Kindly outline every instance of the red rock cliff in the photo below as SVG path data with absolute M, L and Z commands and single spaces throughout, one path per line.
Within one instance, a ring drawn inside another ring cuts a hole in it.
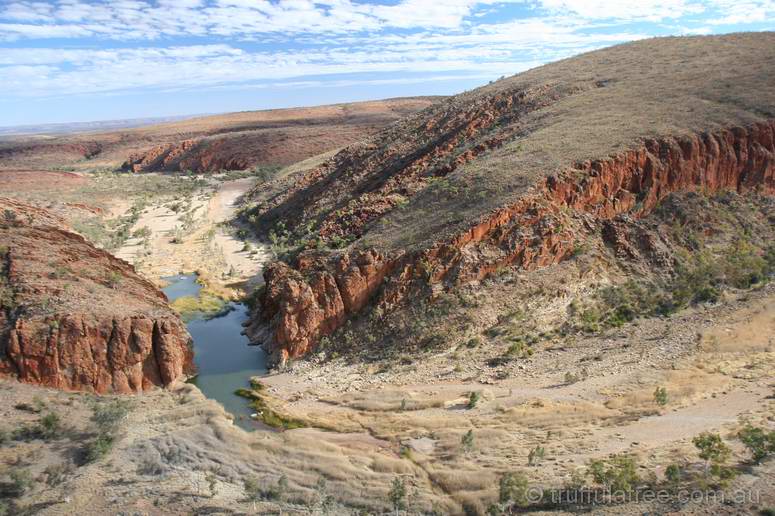
M 261 341 L 277 361 L 302 355 L 312 349 L 321 337 L 330 333 L 370 302 L 389 307 L 423 291 L 421 286 L 440 282 L 448 287 L 483 278 L 504 265 L 514 265 L 528 270 L 553 264 L 570 256 L 578 237 L 567 223 L 569 218 L 591 216 L 599 220 L 608 220 L 625 211 L 636 217 L 647 215 L 661 199 L 673 192 L 693 190 L 709 193 L 726 189 L 742 192 L 756 190 L 770 194 L 775 193 L 775 120 L 764 123 L 678 138 L 670 137 L 648 140 L 638 147 L 606 159 L 586 161 L 547 177 L 515 203 L 497 210 L 450 239 L 418 252 L 385 255 L 376 250 L 356 250 L 340 255 L 327 256 L 309 252 L 301 256 L 295 269 L 281 263 L 272 264 L 265 272 L 266 285 L 260 317 L 266 324 L 260 333 L 254 325 L 253 338 Z
M 5 215 L 0 224 L 0 346 L 0 373 L 16 377 L 22 381 L 64 389 L 122 393 L 137 392 L 157 386 L 164 386 L 194 373 L 191 339 L 185 327 L 176 314 L 169 309 L 166 298 L 156 287 L 136 274 L 132 266 L 93 246 L 76 234 L 49 224 L 57 219 L 41 214 L 41 210 L 0 199 Z

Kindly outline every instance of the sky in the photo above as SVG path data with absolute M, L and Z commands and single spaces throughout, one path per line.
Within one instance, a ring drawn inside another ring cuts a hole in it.
M 400 96 L 452 94 L 549 62 L 613 44 L 657 36 L 714 34 L 741 31 L 775 30 L 775 0 L 395 0 L 391 1 L 309 0 L 0 0 L 0 126 L 172 116 L 324 104 Z

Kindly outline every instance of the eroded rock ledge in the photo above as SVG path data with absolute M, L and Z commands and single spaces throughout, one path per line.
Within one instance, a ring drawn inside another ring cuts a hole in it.
M 69 390 L 128 393 L 166 385 L 194 373 L 191 339 L 182 321 L 167 305 L 167 299 L 155 286 L 135 273 L 131 265 L 93 246 L 79 235 L 52 225 L 58 220 L 42 210 L 16 202 L 0 199 L 0 209 L 3 213 L 0 228 L 0 373 L 17 377 L 21 381 Z
M 249 168 L 254 165 L 255 158 L 227 139 L 204 139 L 196 140 L 189 139 L 176 143 L 159 145 L 145 151 L 133 154 L 122 164 L 122 169 L 133 172 L 185 171 L 189 170 L 197 173 L 208 172 L 217 172 L 223 170 L 241 170 Z
M 513 265 L 528 270 L 553 264 L 572 256 L 575 245 L 584 235 L 577 230 L 588 216 L 603 222 L 625 212 L 636 218 L 649 214 L 661 199 L 674 192 L 694 190 L 708 193 L 729 189 L 742 193 L 756 190 L 768 194 L 775 194 L 775 121 L 771 120 L 746 127 L 736 127 L 679 138 L 669 137 L 644 141 L 638 148 L 605 159 L 585 161 L 549 176 L 515 203 L 495 211 L 470 226 L 468 230 L 422 251 L 385 253 L 372 249 L 356 249 L 341 254 L 303 253 L 294 268 L 278 262 L 265 269 L 266 287 L 249 333 L 254 340 L 262 342 L 276 362 L 303 355 L 312 349 L 320 338 L 333 332 L 351 316 L 371 302 L 386 309 L 429 290 L 428 285 L 440 285 L 446 288 L 481 279 L 504 266 Z

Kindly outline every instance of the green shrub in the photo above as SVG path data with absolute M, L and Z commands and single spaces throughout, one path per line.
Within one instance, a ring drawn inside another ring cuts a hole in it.
M 208 485 L 209 497 L 214 498 L 217 493 L 217 476 L 213 472 L 209 471 L 206 474 L 205 479 Z
M 21 497 L 31 489 L 33 485 L 33 478 L 29 471 L 24 469 L 17 469 L 12 470 L 9 475 L 11 481 L 6 491 L 9 496 L 16 498 Z
M 710 464 L 723 464 L 727 461 L 731 454 L 731 450 L 723 441 L 720 435 L 709 432 L 704 432 L 692 439 L 692 442 L 699 451 L 699 457 Z
M 56 437 L 61 430 L 62 426 L 60 416 L 54 412 L 50 412 L 42 417 L 39 422 L 40 434 L 43 439 L 50 439 Z
M 250 477 L 243 480 L 243 484 L 245 492 L 249 500 L 254 501 L 261 500 L 263 497 L 263 491 L 260 486 L 258 479 L 254 477 Z
M 148 238 L 152 235 L 152 231 L 148 227 L 144 226 L 132 232 L 132 236 L 139 239 L 144 240 Z
M 477 391 L 470 391 L 468 399 L 467 404 L 466 406 L 468 410 L 475 408 L 478 403 L 479 402 L 481 397 L 481 393 Z
M 474 439 L 473 430 L 468 430 L 461 439 L 461 445 L 464 452 L 468 453 L 473 450 L 474 444 Z
M 543 460 L 545 455 L 545 451 L 544 447 L 538 445 L 530 450 L 528 457 L 528 466 L 538 466 Z
M 37 439 L 47 440 L 54 439 L 60 436 L 62 429 L 61 418 L 57 413 L 52 411 L 40 417 L 36 423 L 31 425 L 22 425 L 14 431 L 11 437 L 16 440 L 25 441 L 29 441 Z
M 683 478 L 683 470 L 680 465 L 675 464 L 671 464 L 666 467 L 665 473 L 665 477 L 668 483 L 672 486 L 677 486 Z
M 564 378 L 564 382 L 567 386 L 578 382 L 588 377 L 588 372 L 586 369 L 582 369 L 580 373 L 577 374 L 569 371 L 565 373 Z
M 407 506 L 406 501 L 407 491 L 405 483 L 403 479 L 399 477 L 395 477 L 392 482 L 391 487 L 388 493 L 388 498 L 396 513 L 405 510 Z
M 658 405 L 663 407 L 667 405 L 668 401 L 668 396 L 667 391 L 665 387 L 657 387 L 654 393 L 654 398 L 655 402 Z
M 597 483 L 604 486 L 611 491 L 616 492 L 630 492 L 635 489 L 641 480 L 637 473 L 637 464 L 635 458 L 631 456 L 622 455 L 618 455 L 605 460 L 594 460 L 589 465 L 588 473 L 593 479 Z
M 129 410 L 129 403 L 124 400 L 115 400 L 109 403 L 105 403 L 95 404 L 92 408 L 92 412 L 91 420 L 97 427 L 100 433 L 112 433 L 116 431 L 123 420 L 127 417 Z
M 278 500 L 287 496 L 289 485 L 287 476 L 281 475 L 275 484 L 265 488 L 262 487 L 260 481 L 255 477 L 249 477 L 243 481 L 244 488 L 248 499 L 253 501 L 262 500 Z
M 505 506 L 516 505 L 519 507 L 523 507 L 527 506 L 529 502 L 528 495 L 529 486 L 527 477 L 523 473 L 519 472 L 515 473 L 510 472 L 505 474 L 500 478 L 499 485 L 499 502 Z
M 753 427 L 749 422 L 737 435 L 751 454 L 754 461 L 757 464 L 770 455 L 775 453 L 775 431 L 767 431 L 763 428 Z
M 651 282 L 631 280 L 624 284 L 605 288 L 598 292 L 592 301 L 581 305 L 577 302 L 571 303 L 571 314 L 574 318 L 572 325 L 573 329 L 587 333 L 596 333 L 607 328 L 621 326 L 639 317 L 668 316 L 692 304 L 716 302 L 721 298 L 722 290 L 727 287 L 746 289 L 768 281 L 775 272 L 775 245 L 763 250 L 741 238 L 718 254 L 713 254 L 708 250 L 685 255 L 677 263 L 673 277 L 668 280 Z
M 73 471 L 72 463 L 65 463 L 55 464 L 47 466 L 43 473 L 46 475 L 46 484 L 50 487 L 55 487 L 61 484 Z
M 96 462 L 109 453 L 113 446 L 115 440 L 113 436 L 108 434 L 103 433 L 98 435 L 95 439 L 87 443 L 84 449 L 84 458 L 87 463 Z

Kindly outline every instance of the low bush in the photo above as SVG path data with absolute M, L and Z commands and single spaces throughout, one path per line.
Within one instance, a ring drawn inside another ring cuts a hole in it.
M 56 487 L 65 481 L 68 476 L 72 474 L 74 469 L 70 462 L 50 465 L 45 468 L 44 473 L 46 477 L 46 484 L 50 487 Z
M 391 483 L 391 487 L 388 493 L 388 498 L 393 508 L 396 513 L 406 510 L 407 506 L 406 502 L 407 492 L 406 486 L 404 480 L 399 477 L 395 477 Z
M 503 475 L 499 481 L 499 503 L 503 506 L 508 507 L 514 505 L 521 507 L 527 506 L 529 502 L 528 495 L 529 484 L 528 479 L 523 473 L 517 472 L 510 472 Z
M 637 464 L 634 457 L 625 455 L 618 455 L 604 460 L 595 460 L 590 463 L 588 469 L 588 475 L 592 477 L 595 482 L 603 486 L 612 492 L 623 492 L 627 493 L 633 491 L 641 480 L 637 472 Z
M 10 483 L 6 488 L 6 495 L 10 497 L 17 498 L 21 497 L 31 489 L 34 483 L 33 477 L 27 469 L 15 468 L 9 473 Z
M 464 453 L 468 453 L 473 450 L 474 444 L 474 439 L 473 430 L 468 430 L 461 439 L 461 446 L 464 452 Z
M 545 451 L 544 447 L 538 445 L 530 450 L 528 457 L 528 466 L 538 466 L 543 460 L 545 456 Z
M 668 395 L 667 391 L 665 387 L 657 387 L 654 393 L 654 399 L 656 404 L 663 407 L 667 405 L 668 401 Z
M 596 333 L 607 328 L 618 327 L 641 317 L 668 316 L 690 305 L 718 301 L 724 288 L 747 289 L 769 281 L 775 273 L 775 245 L 762 250 L 744 239 L 740 239 L 718 253 L 711 253 L 709 249 L 691 254 L 685 253 L 675 268 L 675 274 L 668 280 L 631 280 L 623 284 L 601 289 L 590 303 L 576 303 L 570 304 L 571 320 L 569 330 Z
M 89 463 L 98 461 L 109 453 L 113 446 L 115 440 L 113 436 L 108 434 L 99 434 L 96 438 L 88 442 L 85 446 L 83 452 L 85 462 Z
M 756 465 L 769 456 L 775 453 L 775 430 L 771 431 L 767 431 L 762 428 L 755 427 L 748 423 L 738 434 L 739 438 L 751 454 Z
M 21 441 L 29 441 L 37 439 L 46 440 L 51 440 L 60 437 L 63 429 L 60 416 L 55 411 L 51 411 L 40 417 L 36 423 L 28 425 L 23 425 L 16 429 L 11 436 L 14 440 Z
M 243 481 L 244 488 L 248 499 L 252 501 L 265 500 L 278 500 L 287 496 L 289 485 L 287 476 L 281 475 L 275 484 L 269 484 L 265 489 L 256 477 L 249 477 Z
M 92 409 L 91 421 L 96 425 L 100 433 L 114 433 L 127 416 L 129 412 L 129 403 L 124 400 L 116 400 L 109 403 L 105 403 L 95 404 Z

